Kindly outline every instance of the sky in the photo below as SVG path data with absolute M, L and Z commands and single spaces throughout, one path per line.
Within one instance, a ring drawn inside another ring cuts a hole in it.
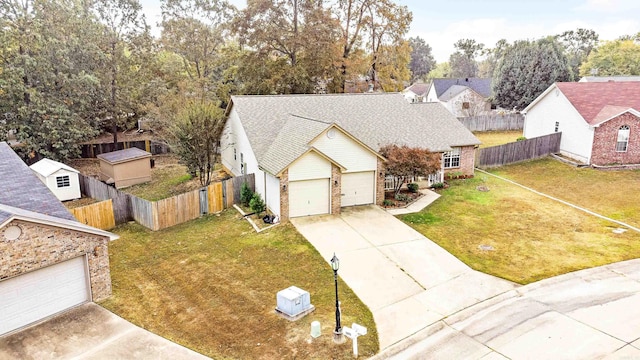
M 622 35 L 631 35 L 640 32 L 640 0 L 438 0 L 395 0 L 398 4 L 406 6 L 414 14 L 408 37 L 420 36 L 432 47 L 433 55 L 438 63 L 447 61 L 450 54 L 455 51 L 453 44 L 460 39 L 473 39 L 487 47 L 493 47 L 498 40 L 505 39 L 510 42 L 527 39 L 536 39 L 549 35 L 556 35 L 568 30 L 580 28 L 592 29 L 599 35 L 601 40 L 613 40 Z M 160 19 L 160 9 L 157 0 L 141 0 L 148 22 L 154 26 Z M 246 6 L 246 0 L 229 0 L 241 9 Z M 157 35 L 157 26 L 153 33 Z

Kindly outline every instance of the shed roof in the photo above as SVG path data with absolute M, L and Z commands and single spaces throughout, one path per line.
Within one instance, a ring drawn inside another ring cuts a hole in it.
M 67 165 L 50 159 L 44 158 L 29 167 L 32 169 L 32 170 L 46 177 L 56 172 L 61 169 L 76 173 L 79 173 L 79 171 Z
M 450 150 L 451 146 L 476 145 L 480 143 L 458 120 L 439 103 L 435 103 L 420 109 L 406 102 L 400 93 L 372 94 L 291 95 L 255 96 L 233 96 L 229 109 L 237 112 L 261 167 L 274 174 L 282 170 L 286 162 L 288 152 L 296 153 L 312 139 L 331 124 L 335 124 L 370 148 L 378 151 L 383 145 L 394 144 L 425 148 L 437 152 Z
M 433 85 L 435 89 L 437 98 L 439 98 L 450 88 L 455 85 L 459 85 L 466 86 L 472 89 L 482 96 L 486 98 L 490 97 L 492 93 L 491 88 L 491 78 L 439 78 L 433 80 Z
M 12 149 L 6 142 L 0 142 L 0 173 L 4 176 L 3 181 L 0 181 L 0 204 L 37 213 L 56 217 L 62 219 L 71 220 L 76 221 L 73 216 L 58 199 Z M 5 211 L 0 211 L 0 223 L 10 215 Z
M 134 147 L 102 154 L 101 154 L 96 157 L 111 164 L 116 164 L 134 160 L 151 156 L 151 153 L 145 151 Z

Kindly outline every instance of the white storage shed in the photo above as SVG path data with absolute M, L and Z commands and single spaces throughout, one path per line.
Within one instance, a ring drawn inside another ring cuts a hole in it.
M 80 198 L 81 194 L 79 180 L 79 171 L 69 166 L 59 162 L 45 158 L 30 166 L 31 169 L 38 177 L 55 195 L 60 201 L 66 201 Z

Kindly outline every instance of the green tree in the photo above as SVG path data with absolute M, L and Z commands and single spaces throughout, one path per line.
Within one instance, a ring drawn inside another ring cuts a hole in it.
M 566 31 L 561 34 L 556 36 L 560 42 L 564 47 L 567 58 L 572 71 L 572 80 L 579 80 L 579 69 L 582 63 L 585 62 L 589 55 L 599 42 L 599 35 L 594 31 L 589 29 L 579 28 L 575 31 Z
M 101 92 L 99 78 L 94 74 L 102 65 L 101 51 L 95 44 L 100 31 L 87 7 L 81 3 L 73 1 L 44 2 L 43 1 L 0 1 L 0 69 L 0 113 L 4 115 L 0 125 L 0 133 L 5 134 L 7 130 L 15 130 L 17 139 L 23 144 L 19 149 L 23 156 L 43 156 L 58 160 L 64 160 L 79 155 L 79 142 L 96 134 L 95 124 L 100 115 Z
M 586 62 L 580 66 L 580 76 L 587 76 L 593 73 L 602 76 L 627 75 L 640 75 L 640 43 L 630 40 L 617 40 L 606 42 L 594 49 L 588 57 Z
M 406 183 L 408 179 L 418 176 L 427 176 L 440 170 L 441 166 L 441 155 L 438 153 L 433 153 L 426 149 L 418 148 L 412 148 L 407 146 L 389 145 L 385 145 L 380 150 L 380 154 L 386 158 L 385 169 L 386 174 L 394 176 L 395 180 L 395 187 L 394 191 L 396 195 L 400 192 L 402 185 Z
M 460 39 L 454 45 L 457 51 L 450 55 L 449 61 L 451 68 L 451 77 L 456 78 L 463 78 L 476 77 L 478 72 L 478 64 L 475 58 L 482 52 L 484 45 L 472 39 Z
M 385 92 L 398 92 L 405 88 L 405 82 L 410 80 L 411 74 L 408 65 L 410 61 L 410 46 L 406 41 L 396 46 L 384 46 L 379 49 L 378 63 L 376 67 L 377 69 L 377 81 Z
M 225 119 L 224 111 L 215 103 L 204 101 L 194 101 L 185 105 L 174 121 L 166 126 L 168 130 L 165 135 L 177 154 L 192 174 L 197 174 L 202 187 L 210 184 L 215 164 L 219 162 L 219 148 L 218 143 L 224 127 Z
M 144 33 L 149 31 L 138 0 L 96 0 L 95 9 L 98 19 L 103 25 L 104 32 L 102 40 L 103 51 L 105 56 L 105 65 L 102 77 L 109 98 L 106 113 L 106 122 L 110 124 L 114 146 L 115 147 L 118 141 L 117 135 L 119 126 L 125 126 L 130 121 L 141 115 L 138 106 L 139 102 L 136 96 L 141 79 L 136 76 L 136 70 L 146 66 L 135 53 L 141 48 L 132 40 L 150 39 Z
M 503 58 L 507 48 L 509 47 L 509 43 L 504 39 L 500 39 L 496 44 L 494 48 L 488 48 L 483 50 L 483 55 L 485 55 L 485 59 L 478 64 L 478 77 L 483 78 L 493 78 L 495 69 L 502 58 Z
M 535 41 L 517 41 L 507 49 L 504 56 L 496 69 L 494 80 L 492 84 L 495 102 L 499 107 L 522 110 L 553 83 L 559 81 L 569 81 L 571 77 L 571 71 L 562 46 L 553 36 Z
M 435 67 L 436 63 L 432 53 L 432 47 L 426 43 L 425 40 L 418 36 L 414 38 L 409 38 L 409 44 L 411 48 L 411 58 L 409 66 L 411 73 L 411 83 L 413 83 L 420 79 L 424 80 L 427 74 Z
M 430 71 L 428 75 L 428 79 L 445 78 L 451 78 L 451 68 L 448 62 L 442 62 L 444 63 L 439 63 Z

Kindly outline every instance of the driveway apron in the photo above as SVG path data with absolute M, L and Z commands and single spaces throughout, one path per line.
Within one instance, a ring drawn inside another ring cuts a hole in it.
M 298 230 L 321 254 L 328 262 L 335 252 L 340 260 L 339 275 L 371 310 L 376 321 L 381 351 L 401 341 L 439 321 L 447 316 L 480 302 L 513 289 L 517 286 L 511 282 L 478 272 L 473 270 L 433 242 L 391 215 L 376 206 L 342 208 L 342 214 L 295 218 L 290 220 Z

